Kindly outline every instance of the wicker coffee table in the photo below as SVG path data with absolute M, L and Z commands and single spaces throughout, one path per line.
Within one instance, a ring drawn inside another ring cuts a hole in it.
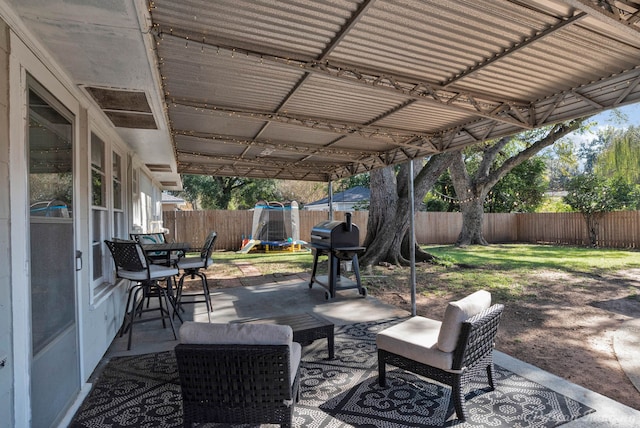
M 318 339 L 327 338 L 329 359 L 334 359 L 334 324 L 319 315 L 312 313 L 301 313 L 298 314 L 248 320 L 242 322 L 255 323 L 273 323 L 281 325 L 289 325 L 293 331 L 293 340 L 304 345 L 308 344 Z

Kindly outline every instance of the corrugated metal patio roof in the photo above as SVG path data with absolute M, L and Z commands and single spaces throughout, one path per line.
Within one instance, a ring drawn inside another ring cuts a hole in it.
M 438 0 L 262 0 L 155 0 L 142 12 L 143 38 L 153 51 L 161 85 L 156 85 L 167 114 L 154 114 L 157 122 L 166 123 L 179 173 L 328 181 L 413 159 L 640 101 L 640 7 L 636 1 L 544 0 L 461 0 L 449 3 Z

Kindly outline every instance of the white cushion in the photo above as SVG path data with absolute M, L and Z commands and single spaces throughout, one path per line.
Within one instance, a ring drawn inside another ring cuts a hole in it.
M 151 278 L 158 278 L 170 276 L 178 275 L 179 272 L 177 268 L 158 264 L 153 264 L 149 266 L 150 274 Z
M 483 311 L 491 306 L 491 295 L 488 291 L 480 290 L 458 301 L 449 303 L 446 308 L 440 332 L 437 341 L 437 345 L 440 350 L 444 352 L 453 352 L 457 344 L 458 338 L 460 334 L 462 323 L 469 318 Z
M 377 348 L 397 354 L 420 363 L 439 368 L 443 370 L 450 370 L 453 362 L 453 352 L 444 352 L 437 347 L 438 334 L 441 327 L 441 322 L 427 318 L 417 316 L 384 330 L 377 334 L 376 339 Z
M 117 275 L 121 278 L 129 279 L 130 280 L 139 281 L 146 280 L 147 278 L 147 269 L 139 271 L 135 271 L 119 270 Z
M 203 259 L 199 256 L 190 256 L 179 259 L 177 263 L 178 268 L 183 269 L 188 269 L 203 268 L 207 267 L 211 263 L 205 264 L 205 259 Z
M 187 344 L 236 344 L 259 345 L 290 345 L 290 375 L 293 384 L 301 358 L 301 345 L 293 341 L 293 332 L 291 327 L 287 325 L 267 324 L 250 324 L 236 323 L 222 324 L 185 321 L 180 328 L 179 332 L 180 342 Z
M 157 279 L 166 277 L 171 276 L 178 275 L 179 271 L 175 268 L 162 265 L 157 265 L 153 264 L 149 265 L 149 269 L 150 279 Z M 118 271 L 118 276 L 122 278 L 138 281 L 149 279 L 147 275 L 147 269 L 139 271 L 132 271 L 122 270 Z

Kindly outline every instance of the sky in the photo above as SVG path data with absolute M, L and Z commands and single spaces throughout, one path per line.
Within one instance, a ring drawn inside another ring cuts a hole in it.
M 616 109 L 626 115 L 628 120 L 628 125 L 633 125 L 637 126 L 640 125 L 640 103 L 630 105 Z M 594 120 L 598 122 L 599 126 L 623 126 L 625 125 L 616 124 L 613 118 L 614 117 L 613 112 L 609 110 L 594 116 Z
M 615 109 L 626 116 L 626 122 L 620 123 L 612 110 L 608 110 L 602 113 L 596 115 L 591 119 L 596 122 L 596 124 L 591 131 L 583 134 L 571 134 L 569 138 L 576 144 L 588 143 L 596 138 L 598 130 L 608 127 L 619 127 L 623 128 L 629 126 L 640 126 L 640 103 L 629 105 Z

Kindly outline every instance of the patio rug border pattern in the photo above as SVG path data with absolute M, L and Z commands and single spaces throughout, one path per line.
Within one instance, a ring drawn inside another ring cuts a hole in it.
M 482 374 L 473 379 L 465 397 L 469 418 L 464 423 L 457 420 L 450 400 L 451 388 L 427 380 L 417 375 L 388 366 L 388 387 L 380 388 L 377 382 L 377 358 L 375 342 L 376 333 L 400 321 L 395 319 L 368 322 L 336 327 L 335 342 L 335 359 L 329 362 L 326 340 L 319 340 L 304 348 L 301 369 L 300 399 L 294 411 L 294 427 L 336 427 L 345 426 L 394 428 L 407 427 L 508 427 L 553 428 L 593 412 L 590 407 L 556 392 L 496 365 L 495 391 L 488 391 L 486 375 Z M 175 355 L 172 351 L 158 353 L 114 358 L 105 364 L 96 378 L 92 389 L 70 424 L 70 428 L 133 427 L 182 427 L 182 409 Z M 206 426 L 223 426 L 218 424 L 206 424 Z

